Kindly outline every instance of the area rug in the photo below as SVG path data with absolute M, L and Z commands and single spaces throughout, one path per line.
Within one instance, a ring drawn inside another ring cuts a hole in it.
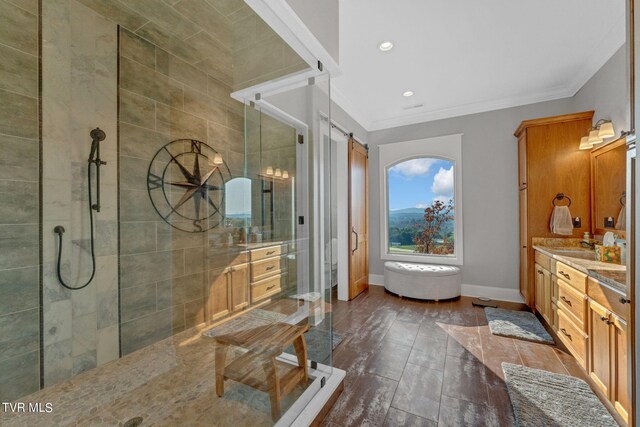
M 618 425 L 604 406 L 590 388 L 586 382 L 578 378 L 507 363 L 501 363 L 505 376 L 505 380 L 512 405 L 517 426 L 526 427 L 534 426 L 581 427 L 612 427 Z
M 554 341 L 534 314 L 526 311 L 517 311 L 487 307 L 485 310 L 485 314 L 488 321 L 490 330 L 492 334 L 502 336 L 549 344 L 554 344 Z

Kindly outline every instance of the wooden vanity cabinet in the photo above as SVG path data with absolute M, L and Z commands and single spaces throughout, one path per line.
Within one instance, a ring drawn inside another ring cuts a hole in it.
M 209 273 L 209 298 L 210 304 L 211 320 L 216 320 L 224 317 L 236 311 L 242 310 L 249 305 L 249 264 L 245 263 L 229 267 L 222 270 L 213 271 Z
M 610 396 L 612 367 L 611 362 L 611 358 L 612 354 L 611 349 L 612 329 L 610 324 L 611 320 L 611 312 L 596 302 L 592 300 L 589 302 L 588 315 L 588 334 L 590 339 L 588 372 L 590 377 L 598 387 L 605 395 Z
M 581 217 L 582 227 L 574 229 L 574 237 L 581 237 L 585 231 L 590 231 L 590 184 L 589 170 L 590 159 L 588 151 L 577 149 L 581 137 L 587 134 L 592 125 L 593 111 L 578 113 L 523 121 L 515 132 L 518 146 L 518 188 L 520 192 L 520 291 L 527 305 L 534 308 L 535 290 L 534 282 L 535 278 L 534 252 L 532 245 L 532 237 L 562 237 L 550 233 L 549 222 L 552 209 L 552 202 L 557 193 L 563 193 L 571 198 L 572 202 L 570 209 L 573 217 Z
M 613 404 L 617 412 L 627 421 L 630 402 L 628 386 L 628 379 L 627 324 L 624 319 L 608 310 L 594 300 L 590 300 L 589 309 L 589 358 L 588 371 L 589 375 L 594 382 Z
M 535 301 L 535 308 L 547 322 L 547 323 L 552 324 L 551 297 L 551 273 L 536 263 L 535 266 L 536 273 L 535 278 L 535 290 L 536 294 Z
M 616 410 L 628 424 L 629 413 L 631 402 L 629 390 L 628 342 L 628 332 L 627 323 L 619 316 L 612 314 L 611 319 L 612 336 L 611 347 L 612 354 L 611 358 L 612 378 L 612 382 L 610 399 Z

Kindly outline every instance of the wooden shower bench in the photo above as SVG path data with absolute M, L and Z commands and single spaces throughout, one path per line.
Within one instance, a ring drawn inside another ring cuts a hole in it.
M 300 326 L 283 323 L 275 323 L 270 325 L 258 327 L 218 336 L 212 337 L 216 342 L 215 357 L 216 385 L 216 392 L 219 397 L 224 396 L 224 380 L 230 379 L 267 393 L 270 395 L 272 418 L 276 421 L 280 416 L 280 405 L 282 397 L 291 392 L 297 384 L 308 379 L 307 364 L 307 351 L 304 335 L 309 329 L 308 325 Z M 298 362 L 298 367 L 275 359 L 292 343 L 294 347 Z M 247 352 L 237 358 L 225 367 L 227 351 L 230 344 L 247 350 Z

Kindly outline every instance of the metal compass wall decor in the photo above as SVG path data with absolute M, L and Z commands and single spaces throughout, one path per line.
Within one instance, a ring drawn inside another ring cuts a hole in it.
M 203 232 L 219 225 L 224 219 L 225 184 L 231 177 L 229 169 L 218 152 L 204 142 L 190 139 L 179 139 L 166 144 L 155 154 L 148 169 L 147 182 L 148 193 L 155 209 L 162 219 L 176 229 L 194 233 Z

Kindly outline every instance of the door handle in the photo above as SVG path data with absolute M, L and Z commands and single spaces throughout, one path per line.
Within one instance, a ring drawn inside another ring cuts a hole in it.
M 352 233 L 355 234 L 356 238 L 356 244 L 354 249 L 352 250 L 352 254 L 359 249 L 358 248 L 359 244 L 358 239 L 359 241 L 359 236 L 358 234 L 355 230 L 355 226 L 353 226 L 352 229 Z

